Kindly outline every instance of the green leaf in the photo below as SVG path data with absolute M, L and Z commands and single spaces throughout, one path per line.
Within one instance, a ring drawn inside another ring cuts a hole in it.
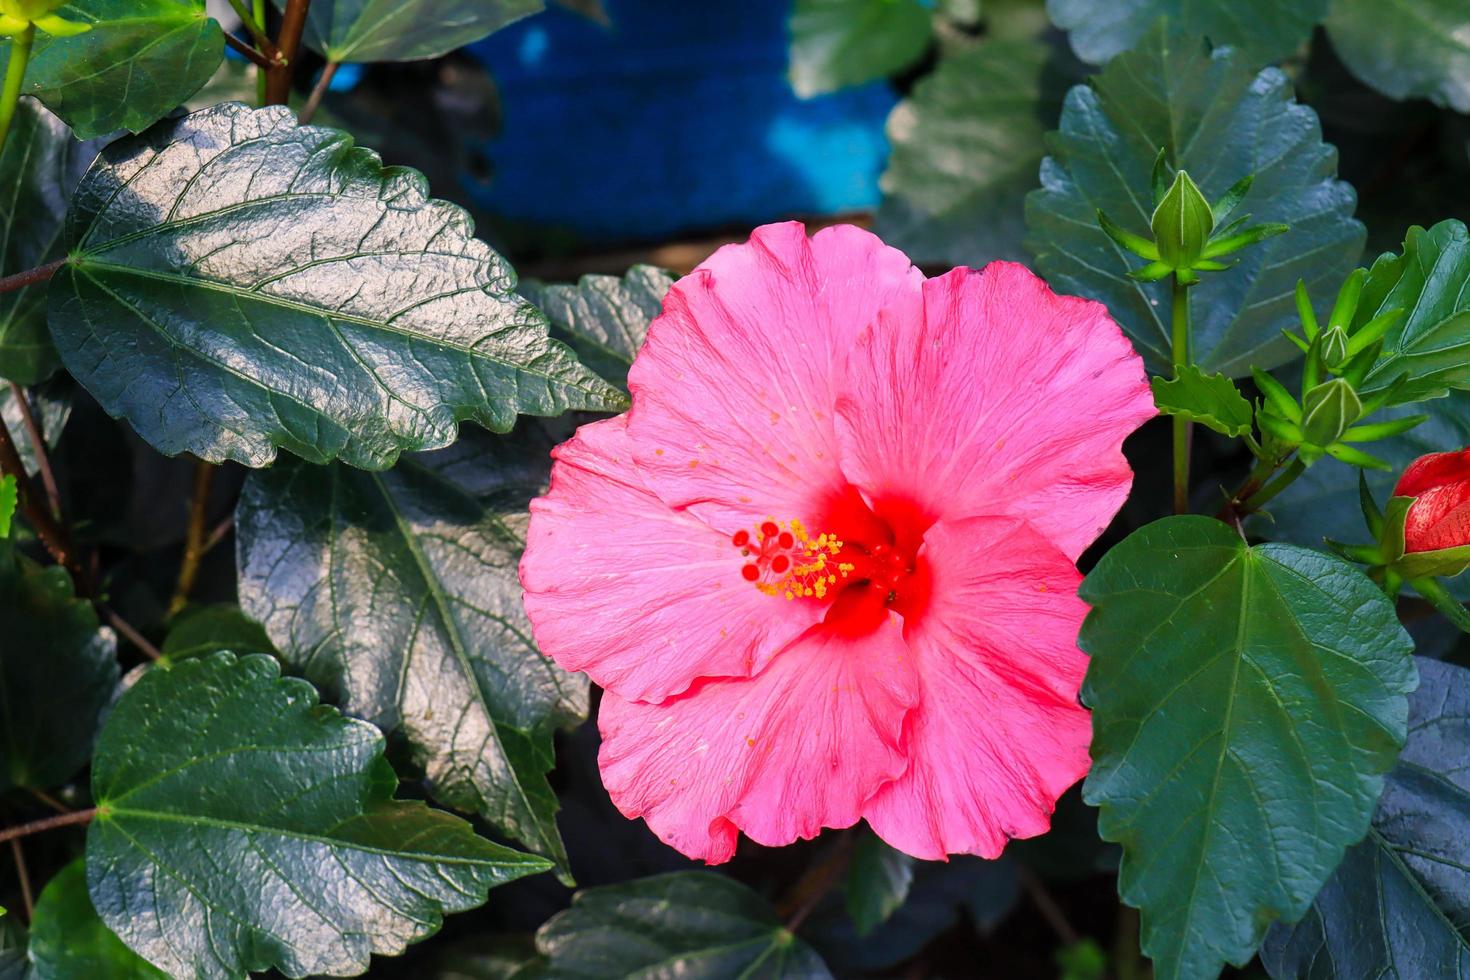
M 262 622 L 286 662 L 328 693 L 347 713 L 403 733 L 436 801 L 478 815 L 565 869 L 566 855 L 553 818 L 558 805 L 545 777 L 553 765 L 552 729 L 584 720 L 589 705 L 586 677 L 565 673 L 534 648 L 517 575 L 531 497 L 544 489 L 552 441 L 526 425 L 512 441 L 471 435 L 442 453 L 406 457 L 395 470 L 379 474 L 287 462 L 254 475 L 246 482 L 237 516 L 240 600 L 245 613 Z
M 0 152 L 0 186 L 8 190 L 0 198 L 0 276 L 9 276 L 30 270 L 62 256 L 61 237 L 66 207 L 72 192 L 99 146 L 75 141 L 65 124 L 32 99 L 20 99 L 9 136 Z M 58 368 L 60 363 L 45 325 L 45 284 L 38 284 L 0 294 L 0 377 L 27 385 L 42 381 Z
M 1277 61 L 1295 52 L 1311 35 L 1313 27 L 1326 16 L 1330 0 L 1274 0 L 1243 3 L 1239 0 L 1109 0 L 1105 4 L 1092 0 L 1047 0 L 1047 11 L 1056 26 L 1069 32 L 1073 49 L 1082 59 L 1099 65 L 1135 46 L 1160 17 L 1169 17 L 1182 31 L 1210 38 L 1215 44 L 1239 47 L 1250 56 L 1253 66 Z
M 71 401 L 68 395 L 54 384 L 28 390 L 32 411 L 48 449 L 54 449 L 71 414 Z M 0 385 L 0 419 L 11 434 L 16 444 L 17 451 L 28 474 L 36 474 L 38 467 L 38 458 L 14 390 L 10 385 Z
M 1148 525 L 1111 550 L 1085 580 L 1079 595 L 1093 607 L 1081 630 L 1078 645 L 1092 657 L 1082 697 L 1093 710 L 1093 768 L 1083 787 L 1086 801 L 1100 807 L 1099 833 L 1124 847 L 1118 891 L 1125 902 L 1142 910 L 1141 943 L 1161 979 L 1214 977 L 1226 962 L 1242 966 L 1251 958 L 1272 920 L 1296 921 L 1352 843 L 1361 838 L 1405 734 L 1408 692 L 1416 684 L 1411 642 L 1386 598 L 1357 567 L 1333 557 L 1288 545 L 1247 546 L 1231 526 L 1206 517 L 1173 517 Z
M 815 980 L 832 976 L 815 952 L 784 928 L 766 901 L 740 883 L 711 872 L 695 871 L 669 874 L 578 892 L 570 908 L 549 920 L 538 932 L 537 946 L 551 961 L 551 974 L 561 980 L 604 980 L 609 977 L 676 976 L 683 980 L 724 980 L 731 977 L 785 978 Z
M 430 976 L 435 980 L 549 980 L 548 961 L 537 951 L 533 937 L 527 934 L 493 934 L 481 935 L 438 949 Z
M 1058 116 L 1067 88 L 1079 75 L 1040 40 L 991 41 L 943 59 L 892 112 L 886 125 L 892 151 L 881 185 L 884 196 L 875 219 L 877 234 L 921 263 L 980 266 L 993 259 L 1025 259 L 1021 243 L 1025 233 L 1023 195 L 1036 186 L 1037 172 L 1044 154 L 1043 134 Z
M 1155 403 L 1161 413 L 1181 417 L 1204 425 L 1228 437 L 1238 437 L 1252 431 L 1253 407 L 1240 393 L 1233 381 L 1221 374 L 1206 375 L 1193 365 L 1181 369 L 1177 379 L 1151 378 L 1151 385 Z
M 1417 226 L 1408 229 L 1401 254 L 1385 253 L 1374 262 L 1362 290 L 1354 322 L 1358 329 L 1385 311 L 1398 308 L 1409 312 L 1385 335 L 1383 351 L 1361 385 L 1364 394 L 1385 390 L 1404 374 L 1409 380 L 1392 395 L 1395 404 L 1417 401 L 1454 388 L 1470 390 L 1470 291 L 1464 288 L 1470 277 L 1470 233 L 1463 222 L 1451 219 L 1440 222 L 1427 231 Z
M 102 920 L 131 948 L 169 974 L 211 980 L 274 968 L 294 978 L 316 973 L 351 975 L 367 969 L 370 954 L 395 954 L 438 930 L 444 914 L 482 905 L 489 888 L 548 868 L 548 862 L 483 840 L 462 820 L 419 803 L 393 800 L 396 783 L 379 731 L 317 702 L 316 692 L 303 680 L 283 679 L 273 658 L 219 653 L 148 671 L 116 705 L 99 738 L 92 768 L 92 792 L 99 811 L 88 832 L 86 861 L 90 896 Z
M 100 627 L 90 603 L 76 599 L 67 571 L 57 566 L 41 567 L 18 554 L 10 543 L 0 540 L 0 626 L 4 655 L 0 657 L 0 791 L 16 786 L 45 790 L 71 778 L 88 760 L 99 717 L 119 678 L 115 637 Z
M 256 653 L 279 655 L 261 624 L 250 618 L 238 607 L 227 605 L 194 608 L 182 614 L 171 624 L 160 651 L 167 660 L 177 661 L 221 651 L 229 651 L 240 655 Z
M 874 834 L 865 833 L 855 846 L 848 869 L 845 888 L 846 907 L 859 935 L 865 935 L 889 919 L 907 898 L 914 876 L 914 859 L 889 846 Z
M 1426 98 L 1462 113 L 1470 110 L 1470 48 L 1465 43 L 1464 30 L 1469 15 L 1464 0 L 1333 0 L 1325 26 L 1335 52 L 1350 71 L 1364 83 L 1395 99 Z
M 543 0 L 315 0 L 309 9 L 304 42 L 332 62 L 414 61 L 436 58 L 485 37 L 507 25 L 544 9 Z M 285 8 L 285 0 L 274 0 L 278 9 Z
M 1074 87 L 1067 97 L 1059 131 L 1048 138 L 1050 153 L 1041 170 L 1041 188 L 1027 197 L 1028 244 L 1039 270 L 1057 290 L 1103 301 L 1157 374 L 1170 363 L 1170 284 L 1138 282 L 1127 275 L 1137 262 L 1095 225 L 1098 209 L 1130 232 L 1143 233 L 1149 226 L 1151 173 L 1161 146 L 1174 167 L 1189 170 L 1209 199 L 1217 199 L 1244 175 L 1256 174 L 1242 207 L 1257 222 L 1286 222 L 1292 230 L 1242 252 L 1237 266 L 1207 276 L 1190 290 L 1194 360 L 1206 372 L 1242 377 L 1253 366 L 1267 371 L 1298 354 L 1280 330 L 1297 324 L 1294 287 L 1303 278 L 1314 296 L 1331 296 L 1358 260 L 1366 233 L 1352 215 L 1356 197 L 1351 187 L 1335 178 L 1336 152 L 1321 142 L 1320 125 L 1311 109 L 1294 103 L 1287 76 L 1272 67 L 1257 74 L 1250 59 L 1230 48 L 1208 52 L 1198 41 L 1170 35 L 1162 27 L 1149 34 L 1136 49 L 1116 59 L 1088 86 Z
M 1273 927 L 1262 950 L 1262 960 L 1274 978 L 1300 977 L 1312 980 L 1358 980 L 1371 977 L 1444 978 L 1470 975 L 1470 766 L 1470 670 L 1419 657 L 1420 687 L 1410 698 L 1409 738 L 1399 762 L 1388 778 L 1367 838 L 1351 850 L 1298 925 Z
M 529 281 L 522 283 L 521 292 L 548 316 L 555 332 L 573 348 L 584 363 L 603 377 L 625 386 L 627 372 L 644 340 L 651 322 L 661 312 L 663 298 L 677 278 L 665 270 L 649 265 L 633 265 L 622 278 L 605 275 L 585 275 L 574 285 L 550 285 Z
M 0 478 L 0 540 L 8 539 L 11 533 L 12 523 L 17 511 L 18 501 L 18 485 L 15 475 L 6 475 Z
M 0 980 L 34 980 L 30 968 L 27 952 L 28 940 L 24 928 L 11 916 L 6 915 L 6 910 L 0 906 Z
M 142 437 L 167 455 L 188 451 L 203 459 L 266 466 L 281 447 L 319 464 L 337 458 L 364 468 L 385 469 L 405 450 L 442 447 L 455 440 L 461 419 L 506 432 L 518 413 L 556 415 L 571 409 L 614 410 L 626 407 L 626 396 L 582 367 L 564 345 L 548 340 L 545 317 L 514 293 L 515 274 L 499 255 L 473 237 L 470 218 L 458 207 L 430 199 L 416 171 L 389 168 L 339 130 L 298 126 L 290 110 L 223 103 L 110 145 L 79 187 L 67 228 L 73 258 L 52 283 L 48 319 L 66 367 L 111 414 L 127 418 Z
M 36 905 L 29 943 L 29 955 L 36 980 L 67 980 L 71 978 L 91 978 L 95 980 L 167 980 L 166 976 L 126 946 L 99 918 L 88 895 L 85 860 L 77 859 L 55 875 L 43 891 Z
M 931 13 L 920 0 L 796 0 L 789 24 L 791 39 L 789 78 L 798 95 L 805 98 L 892 75 L 913 63 L 928 49 L 932 30 Z
M 91 24 L 91 30 L 65 38 L 39 33 L 26 71 L 24 93 L 35 96 L 71 126 L 78 138 L 90 140 L 122 129 L 139 132 L 169 113 L 208 81 L 224 56 L 224 37 L 219 25 L 206 14 L 204 0 L 73 0 L 56 12 L 71 22 Z M 0 69 L 9 61 L 10 41 L 0 41 Z

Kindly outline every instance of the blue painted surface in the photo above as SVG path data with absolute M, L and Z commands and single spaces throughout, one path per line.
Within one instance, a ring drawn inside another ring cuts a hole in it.
M 871 207 L 878 199 L 877 179 L 888 156 L 883 124 L 897 97 L 882 81 L 811 100 L 798 100 L 786 81 L 787 39 L 784 28 L 790 0 L 607 0 L 612 30 L 557 8 L 522 21 L 469 48 L 488 65 L 500 88 L 504 114 L 503 136 L 487 146 L 495 176 L 488 186 L 468 187 L 483 207 L 508 218 L 568 229 L 588 239 L 626 240 L 664 237 L 681 230 L 758 223 L 795 214 L 831 214 Z

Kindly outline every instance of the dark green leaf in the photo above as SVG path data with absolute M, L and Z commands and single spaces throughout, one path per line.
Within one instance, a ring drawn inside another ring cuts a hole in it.
M 440 951 L 431 974 L 433 980 L 549 980 L 548 961 L 537 950 L 532 935 L 501 934 L 488 936 L 477 936 L 467 941 L 446 947 Z
M 1241 47 L 1256 65 L 1277 61 L 1295 52 L 1310 37 L 1313 27 L 1327 14 L 1329 0 L 1201 0 L 1047 0 L 1047 10 L 1055 25 L 1070 32 L 1071 44 L 1079 57 L 1098 65 L 1133 47 L 1161 17 L 1168 17 L 1184 31 L 1209 38 L 1214 44 Z
M 1234 382 L 1222 374 L 1206 375 L 1196 367 L 1186 365 L 1175 379 L 1151 378 L 1152 390 L 1156 405 L 1163 414 L 1179 416 L 1204 425 L 1227 436 L 1237 437 L 1252 430 L 1253 407 L 1240 393 Z
M 0 277 L 24 272 L 60 257 L 63 222 L 70 194 L 99 147 L 74 140 L 65 124 L 32 99 L 20 99 L 9 135 L 0 154 L 0 186 L 8 189 L 0 198 Z M 39 284 L 0 294 L 0 378 L 33 385 L 53 373 L 60 363 L 45 325 L 45 284 Z
M 1288 545 L 1246 546 L 1234 528 L 1208 517 L 1175 517 L 1148 525 L 1111 550 L 1084 582 L 1079 595 L 1092 606 L 1078 643 L 1092 657 L 1082 697 L 1093 710 L 1093 768 L 1083 788 L 1087 801 L 1100 807 L 1099 833 L 1124 847 L 1118 890 L 1124 901 L 1142 910 L 1141 943 L 1161 979 L 1214 977 L 1226 962 L 1242 965 L 1253 955 L 1272 920 L 1298 920 L 1350 845 L 1361 838 L 1405 734 L 1408 692 L 1416 684 L 1411 642 L 1386 598 L 1359 568 L 1336 558 Z
M 1407 231 L 1401 255 L 1386 253 L 1374 261 L 1362 291 L 1354 323 L 1358 329 L 1385 310 L 1400 309 L 1407 313 L 1385 336 L 1383 352 L 1361 386 L 1365 393 L 1383 390 L 1405 374 L 1409 379 L 1393 396 L 1394 403 L 1412 402 L 1452 388 L 1470 389 L 1470 288 L 1470 231 L 1458 220 L 1445 220 L 1428 230 L 1414 226 Z
M 866 832 L 855 846 L 848 869 L 845 888 L 847 909 L 859 935 L 865 935 L 889 919 L 907 898 L 914 874 L 914 859 L 889 846 L 874 834 Z
M 551 960 L 551 974 L 561 980 L 605 980 L 610 977 L 676 976 L 683 980 L 722 980 L 732 977 L 788 978 L 806 980 L 831 977 L 821 960 L 807 945 L 784 928 L 766 901 L 742 884 L 711 872 L 681 872 L 583 891 L 574 896 L 572 907 L 551 919 L 538 931 L 537 946 Z
M 917 60 L 927 49 L 932 31 L 931 13 L 920 0 L 796 0 L 789 24 L 791 42 L 789 76 L 794 90 L 803 98 L 892 75 Z
M 576 285 L 550 285 L 527 281 L 522 284 L 522 293 L 548 316 L 554 329 L 577 352 L 583 363 L 603 377 L 625 385 L 627 372 L 646 336 L 650 322 L 660 313 L 664 297 L 676 277 L 659 267 L 634 264 L 622 278 L 605 275 L 584 275 Z
M 1353 848 L 1317 897 L 1309 914 L 1293 927 L 1275 926 L 1263 946 L 1262 960 L 1273 977 L 1309 980 L 1362 980 L 1366 978 L 1444 978 L 1470 976 L 1470 670 L 1421 658 L 1418 662 L 1422 685 L 1410 699 L 1409 738 L 1398 764 L 1388 778 L 1367 839 Z
M 27 937 L 24 929 L 13 916 L 7 915 L 4 909 L 0 907 L 0 980 L 32 980 L 27 953 Z
M 499 255 L 471 236 L 472 224 L 461 208 L 429 198 L 418 172 L 382 167 L 379 158 L 336 130 L 298 126 L 290 110 L 225 104 L 161 124 L 147 134 L 113 143 L 82 182 L 67 223 L 72 259 L 50 286 L 51 331 L 67 368 L 111 414 L 125 418 L 160 451 L 265 466 L 282 446 L 316 463 L 337 458 L 368 469 L 390 466 L 402 450 L 447 446 L 465 418 L 504 432 L 519 413 L 557 415 L 569 409 L 620 409 L 626 396 L 582 367 L 564 345 L 548 340 L 546 319 L 514 293 L 514 273 Z
M 68 573 L 58 566 L 40 567 L 17 553 L 11 544 L 0 540 L 0 694 L 0 791 L 16 786 L 45 789 L 69 779 L 88 760 L 99 716 L 119 678 L 115 640 L 111 632 L 100 628 L 91 604 L 76 599 Z
M 1287 76 L 1272 67 L 1256 75 L 1250 59 L 1230 49 L 1207 50 L 1197 41 L 1169 35 L 1162 27 L 1148 34 L 1139 48 L 1114 60 L 1089 86 L 1077 86 L 1068 94 L 1059 131 L 1048 138 L 1051 154 L 1041 167 L 1042 188 L 1026 198 L 1029 243 L 1039 269 L 1055 289 L 1104 301 L 1157 374 L 1170 362 L 1170 284 L 1138 282 L 1127 275 L 1138 261 L 1115 244 L 1095 223 L 1098 209 L 1127 230 L 1141 235 L 1149 226 L 1151 173 L 1161 146 L 1172 166 L 1187 169 L 1212 201 L 1249 173 L 1256 177 L 1241 207 L 1255 223 L 1284 222 L 1292 230 L 1239 253 L 1240 262 L 1228 271 L 1208 273 L 1191 291 L 1194 361 L 1207 372 L 1241 377 L 1253 366 L 1268 370 L 1297 355 L 1296 349 L 1279 331 L 1296 323 L 1294 287 L 1303 278 L 1314 296 L 1331 297 L 1358 259 L 1365 236 L 1363 226 L 1351 217 L 1356 197 L 1351 187 L 1335 179 L 1336 152 L 1322 143 L 1316 114 L 1293 101 Z
M 91 30 L 71 37 L 53 37 L 39 32 L 26 74 L 24 93 L 35 96 L 70 125 L 80 139 L 100 137 L 122 129 L 138 132 L 165 116 L 207 82 L 224 56 L 224 36 L 218 24 L 206 15 L 204 0 L 73 0 L 56 12 L 66 20 L 93 25 Z M 0 69 L 9 61 L 10 42 L 0 40 Z
M 485 37 L 511 23 L 545 8 L 542 0 L 314 0 L 308 12 L 305 41 L 314 50 L 333 62 L 413 61 L 435 58 Z M 284 10 L 285 0 L 275 0 L 276 6 Z
M 36 904 L 29 944 L 29 954 L 35 980 L 166 980 L 166 976 L 129 949 L 99 918 L 88 895 L 85 862 L 79 858 L 56 874 L 47 885 Z
M 1470 46 L 1466 45 L 1465 28 L 1470 19 L 1470 10 L 1463 0 L 1333 0 L 1325 26 L 1337 54 L 1352 73 L 1368 85 L 1396 99 L 1426 98 L 1461 112 L 1470 111 Z
M 586 717 L 588 692 L 586 677 L 565 673 L 536 651 L 522 606 L 518 570 L 530 498 L 545 486 L 551 441 L 527 425 L 514 440 L 469 436 L 442 453 L 405 458 L 395 470 L 379 474 L 287 462 L 252 476 L 245 486 L 238 514 L 240 599 L 245 612 L 262 623 L 287 662 L 329 693 L 348 713 L 403 732 L 425 772 L 435 800 L 480 815 L 513 837 L 565 866 L 565 853 L 553 819 L 557 804 L 544 775 L 552 766 L 552 728 Z
M 1044 154 L 1043 134 L 1056 122 L 1067 87 L 1079 77 L 1049 46 L 1038 40 L 992 41 L 941 60 L 934 72 L 917 82 L 911 95 L 895 108 L 886 125 L 893 152 L 881 181 L 884 197 L 876 217 L 876 229 L 883 238 L 918 261 L 979 267 L 994 258 L 1022 260 L 1024 230 L 1023 195 L 1037 185 L 1037 172 Z
M 8 474 L 0 477 L 0 540 L 9 538 L 18 505 L 18 484 L 15 476 Z
M 71 399 L 53 383 L 28 390 L 33 414 L 49 450 L 55 447 L 69 418 L 71 410 Z M 38 459 L 20 405 L 11 385 L 0 385 L 0 419 L 13 437 L 19 455 L 29 474 L 37 473 Z
M 183 613 L 171 624 L 160 651 L 170 662 L 227 650 L 240 655 L 258 653 L 277 656 L 277 651 L 261 625 L 235 606 L 221 605 L 196 608 Z
M 148 671 L 118 703 L 100 734 L 92 769 L 92 789 L 99 813 L 87 833 L 87 875 L 90 895 L 102 920 L 139 954 L 171 974 L 209 980 L 275 968 L 293 978 L 315 973 L 350 975 L 366 970 L 370 954 L 393 954 L 438 930 L 444 914 L 481 905 L 489 888 L 548 868 L 548 862 L 482 840 L 462 820 L 419 803 L 392 800 L 397 783 L 377 729 L 317 703 L 316 693 L 305 681 L 281 678 L 278 664 L 269 657 L 220 653 Z

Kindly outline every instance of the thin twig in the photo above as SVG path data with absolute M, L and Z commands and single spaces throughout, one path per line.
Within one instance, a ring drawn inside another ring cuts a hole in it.
M 34 917 L 34 903 L 32 889 L 29 875 L 22 848 L 19 839 L 12 839 L 10 843 L 20 885 L 25 915 L 25 920 L 27 924 L 31 923 Z
M 276 52 L 275 46 L 266 33 L 263 25 L 245 6 L 242 0 L 229 0 L 232 7 L 240 18 L 243 26 L 251 36 L 257 49 L 269 59 L 273 59 Z
M 162 653 L 135 628 L 109 607 L 100 605 L 100 609 L 108 623 L 151 660 L 157 661 L 162 659 Z
M 61 500 L 48 453 L 44 434 L 35 414 L 26 391 L 21 385 L 11 382 L 12 394 L 16 401 L 29 439 L 32 444 L 39 474 L 48 497 L 52 512 L 58 519 L 62 519 Z
M 1064 913 L 1036 874 L 1029 868 L 1022 866 L 1019 873 L 1022 884 L 1032 901 L 1064 944 L 1070 946 L 1078 942 L 1080 936 L 1067 919 Z
M 66 568 L 72 575 L 78 592 L 83 595 L 92 595 L 90 580 L 85 575 L 67 531 L 43 505 L 29 477 L 7 426 L 0 420 L 0 476 L 9 475 L 15 478 L 23 511 L 41 541 L 56 562 Z
M 224 35 L 227 45 L 257 66 L 263 69 L 269 69 L 273 63 L 271 59 L 256 49 L 227 31 Z
M 195 460 L 194 481 L 183 556 L 174 593 L 168 608 L 168 615 L 173 616 L 184 608 L 196 583 L 206 540 L 206 525 L 211 488 L 216 466 L 203 460 Z
M 210 532 L 206 538 L 202 550 L 202 554 L 208 554 L 224 540 L 234 526 L 234 515 L 230 514 L 220 521 Z
M 299 122 L 303 125 L 308 124 L 314 116 L 331 84 L 340 64 L 336 62 L 328 62 L 322 72 L 299 116 Z
M 778 913 L 784 917 L 786 929 L 794 933 L 818 906 L 832 888 L 842 880 L 848 866 L 855 843 L 854 835 L 849 829 L 842 832 L 821 860 L 810 866 L 795 883 L 779 905 Z
M 39 801 L 59 813 L 69 813 L 72 809 L 53 797 L 43 791 L 33 788 L 28 788 L 28 791 Z
M 39 820 L 29 823 L 0 830 L 0 842 L 15 840 L 46 831 L 63 827 L 85 824 L 91 821 L 96 815 L 96 808 L 90 808 Z
M 16 291 L 48 280 L 70 260 L 63 258 L 32 269 L 9 276 L 0 278 L 0 293 Z
M 266 72 L 266 105 L 284 105 L 288 103 L 296 61 L 305 27 L 310 0 L 287 0 L 276 44 L 277 49 L 272 66 Z

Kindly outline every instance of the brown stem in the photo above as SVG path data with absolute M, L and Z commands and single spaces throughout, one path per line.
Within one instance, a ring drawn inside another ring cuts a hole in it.
M 9 276 L 0 278 L 0 293 L 16 291 L 49 280 L 62 267 L 70 260 L 63 258 L 44 265 Z
M 34 902 L 30 879 L 22 848 L 19 839 L 12 839 L 10 842 L 21 890 L 26 922 L 28 924 L 34 919 Z
M 42 503 L 31 482 L 7 426 L 0 421 L 0 475 L 15 476 L 23 511 L 41 541 L 56 562 L 66 568 L 72 575 L 79 594 L 88 595 L 92 593 L 90 581 L 85 575 L 66 530 Z
M 821 859 L 808 868 L 794 884 L 779 905 L 778 912 L 785 920 L 785 928 L 794 933 L 817 907 L 830 890 L 841 881 L 846 872 L 856 842 L 851 830 L 841 832 L 834 844 Z
M 243 41 L 229 33 L 225 33 L 225 41 L 231 48 L 262 69 L 269 69 L 273 63 L 271 59 Z
M 85 824 L 91 821 L 96 815 L 96 808 L 91 808 L 47 818 L 21 825 L 0 830 L 0 843 L 15 840 L 46 831 L 63 827 Z
M 169 616 L 177 614 L 187 603 L 196 583 L 201 560 L 205 551 L 207 511 L 211 487 L 216 467 L 203 460 L 195 460 L 194 482 L 183 556 L 175 590 L 168 609 Z
M 202 550 L 202 554 L 208 554 L 223 541 L 234 525 L 234 518 L 232 514 L 222 519 L 210 532 L 206 538 Z
M 12 393 L 17 403 L 27 435 L 32 445 L 40 477 L 47 494 L 53 514 L 59 519 L 62 517 L 60 496 L 49 458 L 44 434 L 35 415 L 27 393 L 23 387 L 12 382 Z
M 1037 875 L 1029 868 L 1022 866 L 1019 873 L 1021 881 L 1029 896 L 1048 923 L 1064 944 L 1070 946 L 1078 942 L 1079 936 L 1068 920 L 1060 907 Z
M 308 124 L 314 116 L 320 105 L 339 67 L 338 62 L 328 62 L 322 72 L 299 116 L 299 122 L 303 125 Z
M 296 61 L 304 31 L 310 0 L 287 0 L 280 31 L 276 43 L 277 51 L 272 64 L 266 73 L 266 91 L 265 105 L 284 105 L 288 103 Z
M 58 800 L 43 791 L 33 788 L 28 788 L 28 791 L 39 801 L 59 813 L 67 813 L 71 812 L 71 808 L 65 805 Z
M 163 659 L 162 653 L 135 628 L 108 606 L 99 606 L 100 610 L 109 624 L 151 660 L 156 661 Z

